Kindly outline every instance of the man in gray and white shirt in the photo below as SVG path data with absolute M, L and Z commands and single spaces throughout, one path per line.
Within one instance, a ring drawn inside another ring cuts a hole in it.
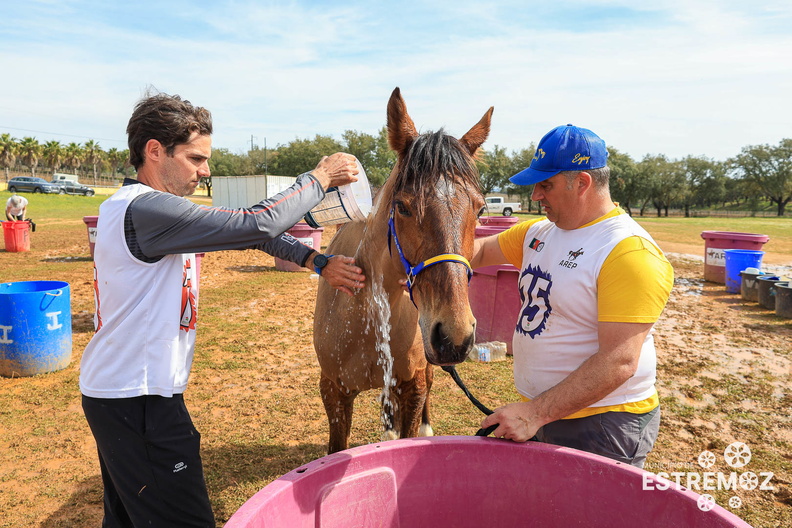
M 84 412 L 97 443 L 104 488 L 105 526 L 214 527 L 215 523 L 205 483 L 199 449 L 199 437 L 183 401 L 193 359 L 198 302 L 195 254 L 221 250 L 256 249 L 310 268 L 320 264 L 317 252 L 284 233 L 323 199 L 326 189 L 356 181 L 355 157 L 340 152 L 322 159 L 313 171 L 300 175 L 292 187 L 245 210 L 197 205 L 183 197 L 193 194 L 201 178 L 210 176 L 212 120 L 208 111 L 176 96 L 160 94 L 139 101 L 127 126 L 131 162 L 137 171 L 137 180 L 126 180 L 123 187 L 101 205 L 94 256 L 94 282 L 96 302 L 95 334 L 83 353 L 80 376 Z M 328 260 L 322 255 L 320 273 L 328 283 L 349 295 L 366 280 L 351 257 L 335 256 Z

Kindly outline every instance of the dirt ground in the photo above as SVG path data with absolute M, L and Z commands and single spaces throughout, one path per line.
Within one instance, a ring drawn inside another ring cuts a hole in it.
M 252 251 L 211 253 L 202 260 L 199 340 L 187 400 L 195 421 L 202 433 L 207 479 L 219 525 L 264 484 L 307 461 L 323 456 L 327 429 L 317 388 L 318 368 L 310 338 L 317 278 L 308 272 L 286 273 L 275 271 L 273 258 Z M 723 285 L 703 282 L 702 248 L 660 242 L 675 267 L 676 279 L 670 302 L 656 328 L 659 368 L 658 385 L 664 409 L 662 431 L 646 468 L 653 472 L 690 471 L 702 450 L 715 453 L 724 472 L 723 451 L 737 441 L 751 447 L 753 458 L 749 466 L 755 473 L 772 472 L 771 489 L 737 489 L 743 506 L 730 510 L 761 527 L 792 526 L 792 420 L 788 411 L 792 398 L 792 320 L 781 319 L 756 304 L 726 293 Z M 93 440 L 82 416 L 77 382 L 80 354 L 91 336 L 93 304 L 90 265 L 82 240 L 76 239 L 44 254 L 12 255 L 0 252 L 0 270 L 15 258 L 69 264 L 59 272 L 72 286 L 74 346 L 71 366 L 62 371 L 28 378 L 0 378 L 0 527 L 99 527 L 101 516 L 101 485 Z M 379 432 L 373 404 L 363 402 L 353 430 L 354 443 L 377 441 Z M 442 434 L 472 434 L 454 432 L 476 426 L 477 416 L 460 426 L 446 417 L 435 428 Z M 786 256 L 767 253 L 765 263 L 779 266 L 792 264 Z M 437 391 L 455 391 L 445 380 L 437 380 Z M 722 505 L 733 493 L 712 493 Z M 435 400 L 435 413 L 443 416 L 443 401 Z M 323 245 L 328 242 L 333 229 L 327 229 Z M 515 395 L 501 394 L 504 403 Z

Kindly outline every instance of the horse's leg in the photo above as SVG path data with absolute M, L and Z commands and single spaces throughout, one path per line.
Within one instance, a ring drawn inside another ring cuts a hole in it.
M 341 388 L 333 381 L 322 375 L 320 382 L 320 391 L 328 419 L 329 429 L 328 453 L 330 454 L 347 449 L 349 445 L 349 440 L 353 410 L 353 402 L 358 393 Z
M 418 371 L 414 377 L 410 380 L 404 380 L 395 387 L 398 400 L 399 400 L 397 418 L 400 424 L 400 438 L 415 437 L 419 435 L 419 429 L 421 424 L 423 411 L 426 403 L 427 389 L 427 377 L 425 372 Z
M 426 382 L 426 393 L 422 413 L 421 423 L 418 435 L 421 436 L 434 436 L 433 430 L 430 424 L 430 398 L 434 369 L 431 365 L 427 365 L 425 372 Z
M 386 398 L 384 393 L 380 395 L 381 417 L 383 425 L 383 433 L 380 440 L 384 441 L 393 440 L 399 438 L 399 433 L 397 429 L 399 413 L 399 402 L 396 400 L 393 388 L 389 391 L 389 397 Z

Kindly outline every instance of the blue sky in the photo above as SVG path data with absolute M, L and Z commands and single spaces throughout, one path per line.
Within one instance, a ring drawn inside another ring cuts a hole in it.
M 340 138 L 345 129 L 375 134 L 385 123 L 385 105 L 394 87 L 399 86 L 416 125 L 423 131 L 443 128 L 459 138 L 493 105 L 495 109 L 488 149 L 498 145 L 510 151 L 528 147 L 555 126 L 570 123 L 592 129 L 609 144 L 639 160 L 646 154 L 664 154 L 674 159 L 692 155 L 724 160 L 748 145 L 775 143 L 792 136 L 792 7 L 788 1 L 703 0 L 507 2 L 425 1 L 378 2 L 168 1 L 30 0 L 4 3 L 0 23 L 0 133 L 63 142 L 97 140 L 103 148 L 126 148 L 125 128 L 134 104 L 150 88 L 180 95 L 213 112 L 215 128 L 213 145 L 242 153 L 253 143 L 270 147 L 319 134 Z

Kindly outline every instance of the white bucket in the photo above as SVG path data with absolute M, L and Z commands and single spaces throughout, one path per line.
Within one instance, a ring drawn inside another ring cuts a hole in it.
M 304 217 L 307 224 L 314 228 L 324 226 L 341 224 L 357 220 L 364 220 L 372 210 L 372 200 L 370 186 L 365 172 L 360 162 L 356 160 L 358 172 L 357 176 L 358 180 L 350 184 L 338 187 L 330 187 L 326 192 L 324 199 L 308 213 Z

